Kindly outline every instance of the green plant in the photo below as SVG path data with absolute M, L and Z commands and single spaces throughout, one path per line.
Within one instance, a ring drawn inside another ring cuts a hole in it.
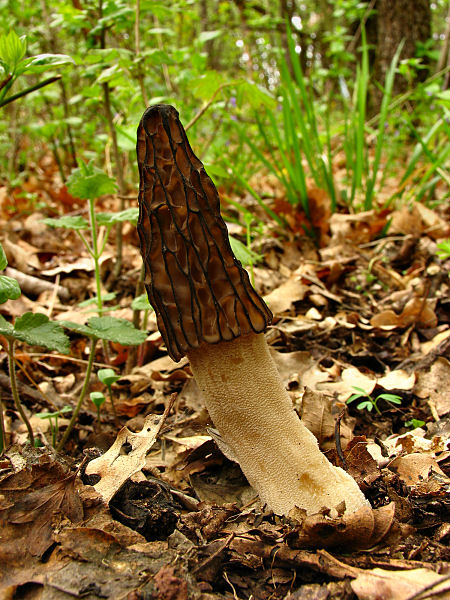
M 63 448 L 76 422 L 89 386 L 93 366 L 95 357 L 95 353 L 98 340 L 117 342 L 123 345 L 138 345 L 144 342 L 147 336 L 146 332 L 135 329 L 129 321 L 112 317 L 91 317 L 88 321 L 86 325 L 83 325 L 68 321 L 61 321 L 61 325 L 79 334 L 84 335 L 90 339 L 90 349 L 87 367 L 81 392 L 79 397 L 70 422 L 62 438 L 57 447 L 58 452 Z
M 381 415 L 381 411 L 379 409 L 377 405 L 379 400 L 384 400 L 389 403 L 397 405 L 401 405 L 402 399 L 400 396 L 394 394 L 384 393 L 380 394 L 375 398 L 374 398 L 362 388 L 356 386 L 352 386 L 358 393 L 352 395 L 345 403 L 349 404 L 359 399 L 363 398 L 365 399 L 356 406 L 360 411 L 365 409 L 370 412 L 373 410 L 379 415 Z
M 59 430 L 59 417 L 72 411 L 72 407 L 66 405 L 61 409 L 57 411 L 51 412 L 45 412 L 37 413 L 35 416 L 42 419 L 48 419 L 49 421 L 50 430 L 52 435 L 52 443 L 53 447 L 56 447 L 56 443 Z
M 448 239 L 441 242 L 437 243 L 437 255 L 439 259 L 444 260 L 450 258 L 450 239 Z
M 103 384 L 107 386 L 109 397 L 111 404 L 113 410 L 114 418 L 117 418 L 116 410 L 113 398 L 112 385 L 117 382 L 121 377 L 115 373 L 113 369 L 108 368 L 106 369 L 100 369 L 97 373 L 98 378 Z
M 425 426 L 425 422 L 421 420 L 417 419 L 412 419 L 405 422 L 405 427 L 410 427 L 414 429 L 417 428 L 423 427 L 424 424 Z
M 288 201 L 294 205 L 301 204 L 308 219 L 310 213 L 306 180 L 307 175 L 303 162 L 304 157 L 310 173 L 317 186 L 326 189 L 331 198 L 333 210 L 336 206 L 336 194 L 331 162 L 330 147 L 326 138 L 319 133 L 317 112 L 314 100 L 301 66 L 290 27 L 287 25 L 287 37 L 290 59 L 293 69 L 294 76 L 292 77 L 286 58 L 282 57 L 279 62 L 281 81 L 280 87 L 282 124 L 281 128 L 276 110 L 266 107 L 268 128 L 260 117 L 256 115 L 259 132 L 264 144 L 264 149 L 269 152 L 270 161 L 252 141 L 247 141 L 256 157 L 275 175 L 285 188 Z
M 100 259 L 103 253 L 112 227 L 116 224 L 128 220 L 137 222 L 138 212 L 137 208 L 126 209 L 117 213 L 95 213 L 95 200 L 102 195 L 115 193 L 116 185 L 113 179 L 97 168 L 91 162 L 87 164 L 82 163 L 80 167 L 74 170 L 67 181 L 68 191 L 75 197 L 88 200 L 89 221 L 80 216 L 64 216 L 59 218 L 45 219 L 44 222 L 48 225 L 55 228 L 61 227 L 75 231 L 81 240 L 94 262 L 95 281 L 97 293 L 95 297 L 89 300 L 87 304 L 96 303 L 98 315 L 102 316 L 104 312 L 104 301 L 114 299 L 115 294 L 104 295 L 102 291 L 102 284 L 100 270 Z M 84 233 L 87 229 L 90 234 L 90 243 Z M 103 225 L 105 229 L 104 235 L 100 236 L 100 229 Z
M 99 426 L 100 422 L 100 410 L 101 406 L 105 403 L 106 399 L 106 398 L 103 393 L 98 391 L 95 391 L 90 393 L 90 398 L 96 407 L 97 413 L 97 423 Z
M 53 76 L 28 87 L 13 95 L 8 95 L 12 87 L 18 78 L 25 75 L 32 75 L 42 73 L 63 65 L 74 62 L 72 58 L 66 55 L 60 54 L 41 54 L 25 58 L 27 47 L 26 36 L 19 37 L 13 29 L 6 35 L 0 35 L 0 108 L 3 106 L 31 93 L 60 79 L 60 76 Z
M 10 323 L 0 314 L 0 340 L 4 347 L 8 357 L 8 365 L 11 391 L 16 408 L 27 429 L 30 443 L 34 446 L 34 436 L 32 428 L 23 408 L 17 386 L 14 355 L 16 342 L 20 341 L 30 345 L 44 347 L 50 350 L 56 350 L 62 353 L 69 353 L 69 340 L 58 323 L 50 321 L 45 314 L 27 312 L 15 320 L 14 324 Z M 0 278 L 0 303 L 4 303 L 9 299 L 17 299 L 21 294 L 20 288 L 16 280 L 3 275 Z M 3 411 L 0 402 L 0 453 L 4 451 L 5 437 Z M 2 246 L 0 243 L 0 271 L 5 269 L 8 263 Z

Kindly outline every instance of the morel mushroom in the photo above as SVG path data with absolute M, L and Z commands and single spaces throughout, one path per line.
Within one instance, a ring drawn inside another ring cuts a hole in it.
M 158 326 L 170 356 L 176 361 L 187 355 L 211 418 L 229 450 L 260 497 L 275 513 L 287 515 L 295 505 L 310 514 L 345 503 L 345 512 L 350 513 L 369 504 L 353 479 L 342 468 L 334 467 L 320 451 L 316 439 L 297 416 L 271 356 L 263 333 L 272 318 L 271 312 L 250 284 L 248 275 L 232 252 L 225 223 L 221 217 L 218 192 L 199 159 L 193 153 L 176 110 L 172 106 L 158 105 L 145 110 L 137 132 L 137 151 L 140 180 L 138 229 L 146 272 L 146 289 L 157 316 Z

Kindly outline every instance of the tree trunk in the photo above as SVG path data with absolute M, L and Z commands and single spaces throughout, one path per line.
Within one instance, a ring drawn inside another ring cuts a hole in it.
M 385 77 L 400 42 L 404 39 L 405 41 L 400 59 L 413 58 L 416 54 L 416 42 L 425 43 L 431 36 L 431 13 L 429 0 L 388 0 L 377 0 L 375 7 L 377 11 L 377 42 L 375 66 L 375 79 L 384 86 Z M 403 77 L 397 75 L 394 82 L 393 94 L 396 95 L 404 92 L 408 87 L 408 81 Z M 423 80 L 427 77 L 428 69 L 420 69 L 417 74 L 417 79 Z M 378 94 L 378 103 L 381 99 L 381 94 Z

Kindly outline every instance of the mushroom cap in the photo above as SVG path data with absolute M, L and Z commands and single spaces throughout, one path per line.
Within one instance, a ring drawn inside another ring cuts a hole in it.
M 191 349 L 197 348 L 203 343 L 213 344 L 234 339 L 240 335 L 263 332 L 271 321 L 272 314 L 262 299 L 251 286 L 248 275 L 234 255 L 229 242 L 227 228 L 220 214 L 220 203 L 217 189 L 191 148 L 176 109 L 169 105 L 155 105 L 145 111 L 137 131 L 137 153 L 140 178 L 138 230 L 146 273 L 145 282 L 149 300 L 155 310 L 159 329 L 171 357 L 177 362 Z

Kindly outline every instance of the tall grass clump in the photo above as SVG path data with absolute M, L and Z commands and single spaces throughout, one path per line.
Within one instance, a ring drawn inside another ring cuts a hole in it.
M 381 109 L 376 119 L 376 130 L 367 126 L 367 112 L 370 78 L 368 51 L 365 33 L 362 28 L 361 56 L 353 83 L 349 85 L 344 79 L 340 77 L 342 112 L 338 112 L 339 119 L 330 116 L 331 96 L 324 108 L 323 99 L 315 98 L 310 82 L 304 75 L 291 30 L 287 25 L 287 37 L 291 70 L 285 57 L 281 57 L 279 63 L 280 81 L 278 109 L 265 108 L 264 118 L 257 114 L 255 119 L 263 146 L 247 141 L 257 159 L 279 180 L 285 190 L 288 201 L 294 205 L 300 204 L 309 219 L 310 215 L 307 185 L 307 177 L 313 180 L 317 187 L 325 190 L 330 198 L 331 210 L 335 212 L 339 199 L 356 209 L 372 209 L 387 139 L 386 131 L 394 79 L 402 47 L 400 43 L 388 71 L 382 91 Z M 347 177 L 337 185 L 333 171 L 333 157 L 341 150 L 345 155 Z M 373 152 L 369 152 L 370 145 L 374 147 Z

